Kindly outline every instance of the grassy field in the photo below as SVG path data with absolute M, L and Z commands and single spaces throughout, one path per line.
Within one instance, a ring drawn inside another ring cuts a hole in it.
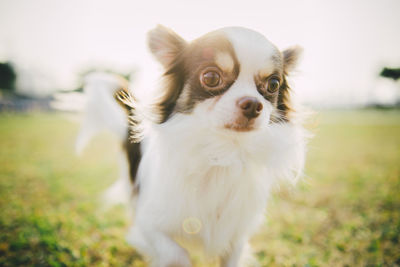
M 400 112 L 390 111 L 347 111 L 319 113 L 311 127 L 315 135 L 310 144 L 306 174 L 306 178 L 295 187 L 283 187 L 275 193 L 268 209 L 267 220 L 252 241 L 257 256 L 263 266 L 400 266 Z M 95 139 L 82 157 L 78 158 L 73 153 L 74 140 L 79 126 L 61 114 L 0 114 L 0 266 L 145 266 L 139 255 L 124 242 L 124 235 L 128 226 L 128 218 L 121 206 L 108 211 L 102 211 L 97 204 L 98 195 L 117 177 L 117 144 L 110 136 L 104 135 Z

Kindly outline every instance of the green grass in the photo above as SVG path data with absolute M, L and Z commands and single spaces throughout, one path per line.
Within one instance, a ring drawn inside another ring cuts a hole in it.
M 311 126 L 315 136 L 310 143 L 306 172 L 307 177 L 295 187 L 282 187 L 269 203 L 267 221 L 252 240 L 255 252 L 263 266 L 400 266 L 400 112 L 390 111 L 345 111 L 319 114 Z M 117 158 L 118 145 L 110 136 L 102 135 L 94 140 L 82 157 L 78 158 L 73 153 L 74 140 L 79 127 L 61 114 L 0 114 L 0 266 L 145 266 L 139 255 L 125 243 L 124 236 L 130 221 L 121 206 L 108 211 L 101 211 L 97 202 L 99 195 L 118 175 Z M 194 266 L 208 266 L 198 263 Z

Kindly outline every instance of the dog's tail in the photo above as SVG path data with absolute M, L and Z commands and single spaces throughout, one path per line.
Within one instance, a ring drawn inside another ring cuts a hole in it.
M 75 148 L 78 155 L 80 155 L 93 137 L 99 133 L 104 131 L 108 131 L 114 134 L 121 143 L 121 147 L 119 159 L 120 165 L 120 172 L 119 179 L 106 190 L 103 196 L 103 204 L 107 206 L 122 203 L 126 203 L 129 201 L 133 187 L 130 178 L 129 164 L 126 154 L 126 145 L 128 141 L 129 123 L 128 124 L 129 108 L 118 99 L 118 95 L 122 92 L 127 92 L 128 81 L 118 75 L 102 72 L 95 72 L 86 76 L 84 80 L 84 93 L 86 97 L 86 103 L 83 121 L 77 137 Z
M 84 93 L 86 97 L 86 103 L 84 113 L 83 123 L 77 137 L 75 149 L 77 154 L 80 155 L 93 137 L 100 132 L 105 131 L 110 131 L 122 142 L 126 140 L 128 132 L 128 125 L 127 114 L 115 99 L 115 96 L 118 91 L 128 86 L 128 81 L 119 76 L 109 73 L 99 72 L 95 72 L 86 76 L 84 82 Z

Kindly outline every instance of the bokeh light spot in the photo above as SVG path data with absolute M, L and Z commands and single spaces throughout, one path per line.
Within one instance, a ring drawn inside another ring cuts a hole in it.
M 198 218 L 194 217 L 188 217 L 183 220 L 182 227 L 185 233 L 190 234 L 195 234 L 199 233 L 202 227 L 202 223 L 201 222 Z

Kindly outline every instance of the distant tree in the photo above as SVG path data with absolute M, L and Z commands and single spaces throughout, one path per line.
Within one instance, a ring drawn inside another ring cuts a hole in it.
M 386 68 L 386 67 L 381 71 L 380 76 L 388 78 L 390 78 L 396 81 L 397 80 L 400 78 L 400 68 Z
M 0 89 L 10 90 L 14 90 L 15 88 L 15 84 L 17 75 L 16 74 L 14 69 L 10 63 L 0 63 Z

